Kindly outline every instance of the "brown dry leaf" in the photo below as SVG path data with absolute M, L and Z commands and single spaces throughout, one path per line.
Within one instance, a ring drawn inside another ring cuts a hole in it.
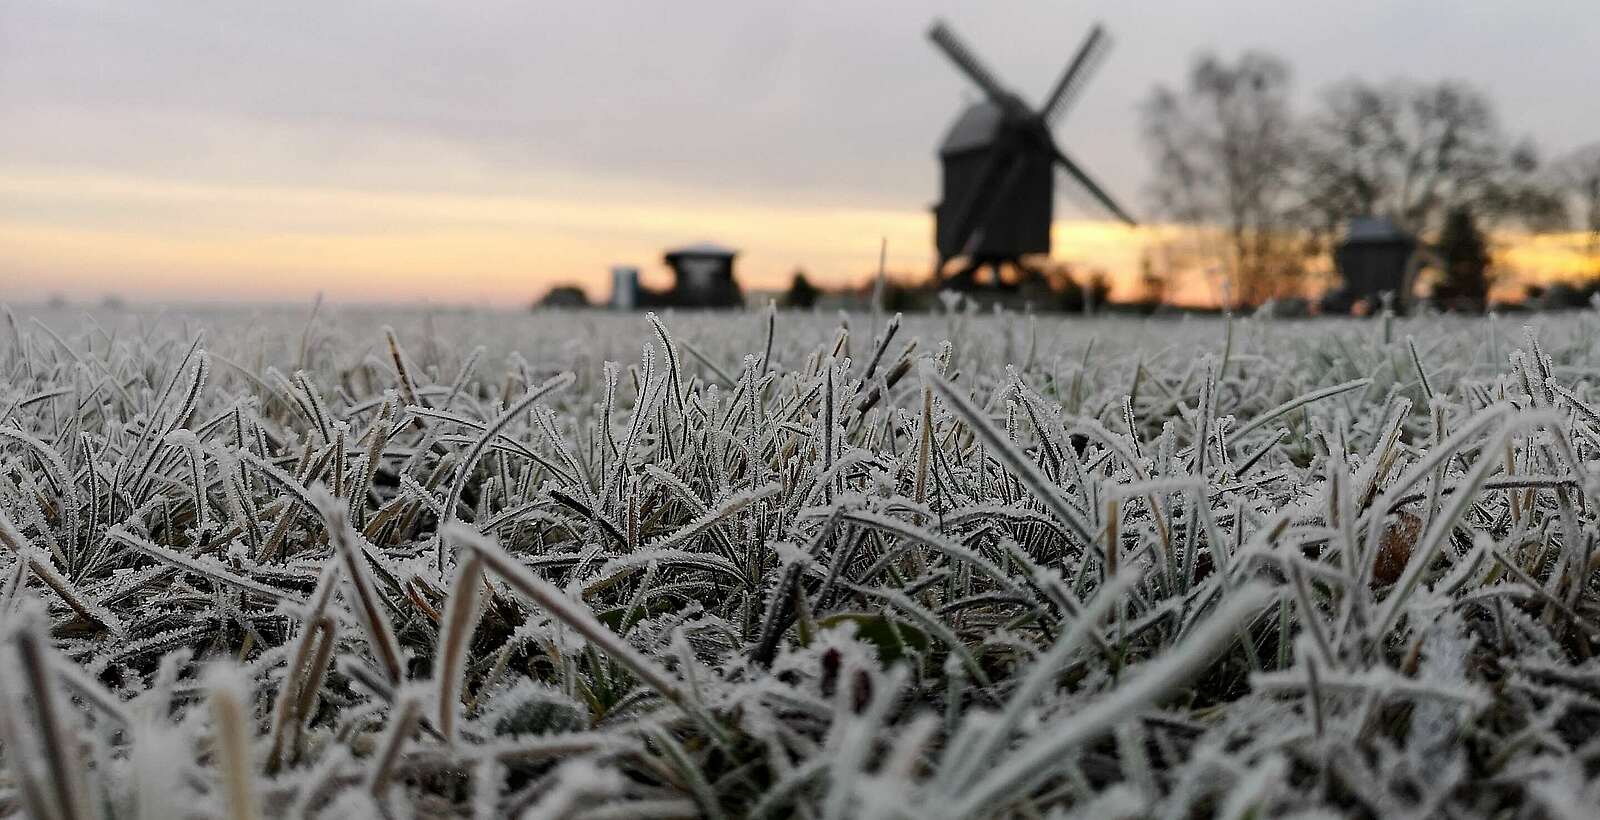
M 1386 586 L 1395 582 L 1400 578 L 1411 556 L 1413 549 L 1421 534 L 1422 523 L 1419 517 L 1407 511 L 1401 511 L 1386 527 L 1381 537 L 1378 553 L 1374 566 L 1372 584 L 1374 588 Z

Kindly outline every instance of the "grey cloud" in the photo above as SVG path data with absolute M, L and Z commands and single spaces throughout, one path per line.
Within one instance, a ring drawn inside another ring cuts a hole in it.
M 793 2 L 216 3 L 11 0 L 0 11 L 0 119 L 27 126 L 0 130 L 0 150 L 11 165 L 30 161 L 114 171 L 153 167 L 170 174 L 297 175 L 339 181 L 342 161 L 384 135 L 414 137 L 479 161 L 512 190 L 547 170 L 845 205 L 921 208 L 935 192 L 934 145 L 970 90 L 922 38 L 930 18 L 945 15 L 1005 81 L 1033 100 L 1044 92 L 1093 19 L 1105 20 L 1118 45 L 1057 136 L 1124 200 L 1137 201 L 1146 170 L 1138 139 L 1137 103 L 1155 82 L 1180 83 L 1189 58 L 1200 49 L 1269 48 L 1291 58 L 1304 96 L 1345 75 L 1461 77 L 1490 88 L 1510 126 L 1557 150 L 1600 137 L 1600 110 L 1588 104 L 1600 31 L 1600 9 L 1582 2 L 1432 4 L 1367 0 L 1337 3 L 1211 2 Z M 214 119 L 285 136 L 287 147 L 270 159 L 226 155 L 205 133 L 160 124 Z M 99 133 L 56 133 L 105 122 Z

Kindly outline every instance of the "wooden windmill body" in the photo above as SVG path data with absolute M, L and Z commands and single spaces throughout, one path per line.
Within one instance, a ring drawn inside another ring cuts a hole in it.
M 1133 225 L 1135 221 L 1054 142 L 1049 129 L 1080 90 L 1109 45 L 1104 30 L 1096 26 L 1051 90 L 1042 108 L 1032 110 L 1021 98 L 1005 89 L 944 23 L 936 22 L 929 32 L 930 39 L 986 96 L 960 113 L 940 147 L 942 178 L 940 202 L 934 207 L 937 259 L 935 277 L 938 286 L 967 290 L 986 287 L 1008 288 L 1037 275 L 1027 259 L 1050 254 L 1056 168 L 1060 168 L 1120 221 Z

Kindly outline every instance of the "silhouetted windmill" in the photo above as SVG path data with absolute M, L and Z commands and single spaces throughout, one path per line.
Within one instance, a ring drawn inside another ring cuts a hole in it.
M 1054 167 L 1058 165 L 1112 214 L 1130 226 L 1137 223 L 1053 141 L 1049 128 L 1071 103 L 1109 47 L 1108 37 L 1097 24 L 1036 112 L 1017 96 L 1006 90 L 942 21 L 935 21 L 928 36 L 985 95 L 985 99 L 966 108 L 953 125 L 939 150 L 943 173 L 941 200 L 935 207 L 938 260 L 935 276 L 940 286 L 968 289 L 981 285 L 976 274 L 986 266 L 993 271 L 993 285 L 1002 286 L 1001 266 L 1009 263 L 1017 272 L 1019 281 L 1036 275 L 1021 261 L 1025 255 L 1050 253 L 1054 190 Z M 965 260 L 954 274 L 945 277 L 946 264 L 959 257 Z

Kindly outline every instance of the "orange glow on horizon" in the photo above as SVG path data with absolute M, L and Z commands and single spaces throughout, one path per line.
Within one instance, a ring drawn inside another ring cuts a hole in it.
M 56 294 L 93 300 L 109 294 L 148 301 L 205 299 L 299 301 L 320 292 L 337 301 L 525 305 L 556 284 L 575 283 L 600 300 L 608 296 L 610 265 L 636 264 L 651 284 L 667 279 L 660 252 L 673 245 L 709 238 L 741 249 L 739 276 L 747 290 L 781 290 L 797 267 L 823 287 L 859 286 L 876 271 L 880 240 L 887 239 L 890 274 L 921 277 L 932 267 L 931 218 L 927 211 L 822 207 L 783 203 L 722 203 L 711 198 L 685 203 L 654 193 L 626 203 L 487 195 L 375 192 L 315 187 L 201 184 L 113 176 L 0 170 L 0 275 L 9 298 L 36 299 Z M 1140 261 L 1150 247 L 1192 245 L 1195 232 L 1166 224 L 1131 228 L 1107 220 L 1058 220 L 1052 231 L 1057 258 L 1081 272 L 1106 271 L 1116 300 L 1141 298 Z M 1600 259 L 1588 254 L 1583 234 L 1499 236 L 1497 260 L 1511 282 L 1540 282 L 1600 275 Z M 1166 297 L 1179 304 L 1212 305 L 1221 297 L 1216 277 L 1190 271 L 1171 277 Z

